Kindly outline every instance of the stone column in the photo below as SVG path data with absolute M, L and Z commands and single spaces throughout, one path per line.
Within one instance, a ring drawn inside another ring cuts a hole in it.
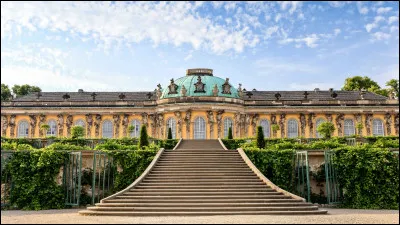
M 152 137 L 156 137 L 156 133 L 157 121 L 157 115 L 156 113 L 154 114 L 149 114 L 148 117 L 150 119 L 151 135 Z
M 257 124 L 259 117 L 259 115 L 257 114 L 253 114 L 255 115 L 252 115 L 251 121 L 251 125 L 253 129 L 253 136 L 257 135 L 256 134 L 256 130 Z
M 35 132 L 36 124 L 37 120 L 36 115 L 29 115 L 30 121 L 30 128 L 31 138 L 34 138 L 35 136 Z
M 127 129 L 129 122 L 128 116 L 129 116 L 128 114 L 127 114 L 120 115 L 124 118 L 122 120 L 123 136 L 125 137 L 129 136 L 127 134 Z
M 221 110 L 217 111 L 217 117 L 216 115 L 217 121 L 217 126 L 218 138 L 221 138 L 222 134 L 221 136 L 222 124 L 222 115 L 224 112 L 224 110 Z
M 395 133 L 397 135 L 399 135 L 399 113 L 396 113 L 394 117 Z
M 113 119 L 114 131 L 114 138 L 119 138 L 120 124 L 120 115 L 113 115 Z
M 276 119 L 276 114 L 271 114 L 271 118 L 270 116 L 271 122 L 271 129 L 273 133 L 272 134 L 275 139 L 277 136 L 277 132 L 276 130 L 272 130 L 272 125 L 273 125 L 277 124 Z
M 326 116 L 327 119 L 327 122 L 332 122 L 332 114 L 328 113 L 324 115 Z
M 1 123 L 2 135 L 5 136 L 6 136 L 7 132 L 6 134 L 7 131 L 8 125 L 8 119 L 6 115 L 2 115 L 1 118 Z
M 387 133 L 386 135 L 391 135 L 391 130 L 392 120 L 391 115 L 390 113 L 386 113 L 385 116 L 385 122 Z
M 67 115 L 66 121 L 67 133 L 67 137 L 70 137 L 71 135 L 71 128 L 73 124 L 73 116 L 71 115 Z
M 162 113 L 158 114 L 157 125 L 158 123 L 159 137 L 161 139 L 165 139 L 164 132 L 165 128 L 164 130 L 164 114 L 160 114 Z
M 86 137 L 91 137 L 91 129 L 93 125 L 93 116 L 91 114 L 87 114 L 85 115 L 86 119 L 86 124 L 87 122 L 86 127 L 87 131 L 86 132 Z
M 246 137 L 249 137 L 249 130 L 251 123 L 251 116 L 252 115 L 246 114 L 245 119 L 244 130 L 244 134 L 245 132 Z
M 190 132 L 191 116 L 191 111 L 190 109 L 186 111 L 184 120 L 186 125 L 186 134 L 187 132 L 186 138 L 189 139 L 190 139 Z
M 310 113 L 308 116 L 308 121 L 307 121 L 308 123 L 310 135 L 308 136 L 311 138 L 315 137 L 314 136 L 314 128 L 313 130 L 314 126 L 315 115 L 314 113 Z
M 245 137 L 246 133 L 245 132 L 246 118 L 246 114 L 240 114 L 240 130 L 241 136 L 239 137 Z
M 365 125 L 367 132 L 367 136 L 370 136 L 371 134 L 371 126 L 372 116 L 374 116 L 370 113 L 368 113 L 367 112 L 365 121 Z
M 43 129 L 42 131 L 41 127 L 44 123 L 45 125 L 46 115 L 42 114 L 39 115 L 39 120 L 38 124 L 39 128 L 39 136 L 42 137 L 44 136 Z
M 209 131 L 210 129 L 210 139 L 214 138 L 213 137 L 213 130 L 214 126 L 213 128 L 214 122 L 214 115 L 213 111 L 210 110 L 208 111 L 207 112 L 208 123 L 210 128 Z
M 279 124 L 280 126 L 281 134 L 281 138 L 284 138 L 285 136 L 285 127 L 286 113 L 281 113 L 280 118 Z
M 58 114 L 60 115 L 57 115 L 58 119 L 58 136 L 61 137 L 65 134 L 63 134 L 64 124 L 64 116 L 62 114 Z
M 357 126 L 358 124 L 362 124 L 362 115 L 359 113 L 358 113 L 354 114 L 354 115 L 356 123 L 355 127 L 356 127 L 357 132 L 358 136 L 362 136 L 363 134 L 362 129 L 358 129 Z
M 240 113 L 235 113 L 234 116 L 235 132 L 235 137 L 238 138 L 240 137 L 240 125 L 241 121 L 240 118 Z
M 305 138 L 306 122 L 306 118 L 304 114 L 302 113 L 300 113 L 299 122 L 300 120 L 300 136 L 304 138 Z
M 141 114 L 142 118 L 142 122 L 141 120 L 143 126 L 144 125 L 145 125 L 147 130 L 148 126 L 148 114 L 147 113 L 143 113 Z
M 179 111 L 175 111 L 174 114 L 176 116 L 177 120 L 177 138 L 182 138 L 182 121 L 183 123 L 182 119 L 183 121 L 182 117 L 182 113 Z
M 338 132 L 338 136 L 341 137 L 343 136 L 343 127 L 344 115 L 343 113 L 339 113 L 338 115 L 337 113 L 336 121 L 336 125 Z
M 15 137 L 15 127 L 16 123 L 15 125 L 16 115 L 14 114 L 13 113 L 10 117 L 9 125 L 10 127 L 10 137 Z
M 96 114 L 95 117 L 94 125 L 95 127 L 95 137 L 98 138 L 99 138 L 99 131 L 102 118 L 102 116 L 100 114 Z

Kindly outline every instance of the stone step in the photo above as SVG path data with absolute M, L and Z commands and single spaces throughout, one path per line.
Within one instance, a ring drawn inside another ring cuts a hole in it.
M 200 216 L 223 215 L 310 215 L 325 214 L 328 212 L 325 210 L 315 210 L 299 211 L 295 211 L 287 210 L 283 209 L 282 211 L 219 211 L 215 210 L 206 212 L 176 212 L 178 211 L 172 212 L 157 212 L 153 211 L 143 212 L 132 212 L 134 211 L 126 212 L 104 211 L 85 210 L 79 211 L 79 214 L 84 215 L 108 216 Z
M 210 168 L 210 165 L 175 165 L 158 165 L 158 164 L 153 168 L 180 168 L 184 169 L 193 168 Z M 245 168 L 243 169 L 248 168 L 246 165 L 242 165 L 238 164 L 239 165 L 227 165 L 221 164 L 219 165 L 212 165 L 212 168 Z
M 166 203 L 111 203 L 96 203 L 95 205 L 99 207 L 138 207 L 136 206 L 143 207 L 244 207 L 242 206 L 251 207 L 280 207 L 307 206 L 311 206 L 311 203 L 303 202 L 264 202 L 256 203 L 252 202 L 248 203 L 234 203 L 230 202 L 212 203 L 202 203 L 198 202 L 194 203 L 184 203 L 180 202 L 170 203 L 172 202 Z
M 223 178 L 210 178 L 206 179 L 202 177 L 196 178 L 179 178 L 175 179 L 165 178 L 150 178 L 146 177 L 141 183 L 159 182 L 160 183 L 190 183 L 194 182 L 213 183 L 229 183 L 233 182 L 240 183 L 264 183 L 259 179 L 255 177 L 253 178 L 244 178 L 240 179 L 234 178 L 227 179 Z
M 225 196 L 232 195 L 240 195 L 240 194 L 244 195 L 248 194 L 249 195 L 283 195 L 282 193 L 277 192 L 273 190 L 266 190 L 268 189 L 262 190 L 253 191 L 249 190 L 222 190 L 218 191 L 210 189 L 206 190 L 204 190 L 186 189 L 177 190 L 165 189 L 161 190 L 157 189 L 135 189 L 130 191 L 124 192 L 123 196 L 132 196 L 145 195 L 143 194 L 150 195 L 163 195 L 165 196 L 176 195 L 221 195 Z
M 115 199 L 104 200 L 104 203 L 122 203 L 120 204 L 129 203 L 135 204 L 142 203 L 196 203 L 194 204 L 201 203 L 259 203 L 294 203 L 296 202 L 303 203 L 303 201 L 299 199 L 285 198 L 246 198 L 246 196 L 236 196 L 236 199 L 230 198 L 207 198 L 213 196 L 205 196 L 205 198 L 194 198 L 191 196 L 187 196 L 190 198 L 181 198 L 178 196 L 171 196 L 167 199 L 160 197 L 156 197 L 144 196 L 144 198 L 140 198 L 140 197 L 128 199 L 123 199 L 119 198 Z M 216 196 L 219 197 L 221 196 Z M 283 196 L 278 196 L 281 197 Z
M 230 178 L 228 177 L 237 178 L 248 178 L 248 176 L 235 176 L 234 174 L 230 175 L 206 175 L 202 176 L 198 174 L 194 174 L 194 175 L 182 173 L 180 174 L 170 174 L 167 173 L 163 174 L 159 174 L 155 175 L 149 174 L 151 175 L 146 176 L 146 178 L 153 179 L 165 178 L 174 179 L 191 178 L 196 179 L 200 179 L 219 178 Z
M 155 166 L 204 166 L 202 165 L 209 166 L 228 166 L 226 165 L 239 166 L 248 167 L 243 161 L 241 162 L 157 162 L 157 165 Z
M 232 194 L 216 193 L 202 193 L 194 195 L 183 195 L 180 193 L 175 193 L 175 195 L 132 195 L 136 193 L 134 193 L 131 195 L 120 195 L 115 197 L 115 200 L 126 200 L 147 199 L 158 200 L 162 199 L 167 200 L 173 199 L 177 199 L 184 200 L 182 199 L 195 200 L 222 200 L 220 199 L 227 200 L 227 199 L 232 200 L 254 199 L 261 200 L 259 199 L 268 200 L 278 200 L 285 199 L 294 200 L 290 197 L 282 194 L 270 195 L 263 193 L 236 193 Z
M 210 183 L 202 184 L 189 184 L 179 183 L 175 185 L 171 184 L 163 184 L 165 185 L 151 183 L 149 184 L 144 183 L 143 185 L 142 183 L 135 187 L 135 191 L 137 189 L 162 189 L 179 190 L 200 189 L 204 190 L 213 189 L 222 189 L 222 188 L 227 191 L 232 190 L 237 190 L 241 189 L 248 190 L 248 188 L 252 188 L 253 189 L 257 188 L 261 190 L 267 189 L 268 190 L 272 190 L 272 189 L 264 184 L 208 184 Z
M 173 180 L 175 181 L 157 180 L 144 180 L 139 184 L 142 186 L 177 186 L 175 185 L 182 186 L 187 186 L 208 185 L 263 185 L 265 186 L 266 184 L 260 180 L 242 181 L 222 181 L 218 180 L 210 181 L 209 180 L 203 181 L 202 180 L 198 181 L 198 180 L 181 181 Z
M 280 211 L 284 210 L 293 211 L 303 211 L 318 210 L 318 206 L 302 206 L 290 207 L 292 206 L 280 207 L 275 206 L 267 207 L 269 206 L 253 207 L 240 206 L 234 207 L 191 207 L 187 206 L 181 207 L 151 207 L 153 206 L 146 207 L 142 206 L 138 207 L 107 207 L 88 207 L 87 210 L 104 211 L 132 211 L 139 212 L 137 211 L 162 212 L 171 212 L 175 211 L 186 212 L 206 212 L 215 210 L 222 211 Z

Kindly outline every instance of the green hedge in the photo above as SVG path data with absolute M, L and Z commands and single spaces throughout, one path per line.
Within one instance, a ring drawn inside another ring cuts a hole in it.
M 29 210 L 54 209 L 60 209 L 65 207 L 65 199 L 63 187 L 56 184 L 56 178 L 59 172 L 60 168 L 64 165 L 64 161 L 67 157 L 67 153 L 62 151 L 46 150 L 32 150 L 30 151 L 15 151 L 13 155 L 6 165 L 4 170 L 2 173 L 2 179 L 6 174 L 11 175 L 13 184 L 10 200 L 12 206 L 15 206 L 20 209 Z
M 257 148 L 251 148 L 243 150 L 248 157 L 259 170 L 269 179 L 276 185 L 285 190 L 292 191 L 293 189 L 293 178 L 294 164 L 293 157 L 296 151 L 292 150 L 261 150 Z
M 336 169 L 336 174 L 340 187 L 344 190 L 343 201 L 343 207 L 349 208 L 366 209 L 399 209 L 399 157 L 387 149 L 377 148 L 370 148 L 370 146 L 363 146 L 361 147 L 344 147 L 336 149 L 333 160 L 333 164 Z

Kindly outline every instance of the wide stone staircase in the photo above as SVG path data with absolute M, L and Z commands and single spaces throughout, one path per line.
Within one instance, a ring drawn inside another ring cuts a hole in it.
M 248 166 L 236 150 L 224 150 L 217 140 L 183 140 L 177 149 L 164 151 L 155 165 L 147 176 L 136 186 L 125 192 L 110 199 L 103 200 L 94 207 L 89 207 L 85 210 L 78 212 L 82 215 L 137 216 L 174 216 L 197 215 L 235 215 L 258 214 L 282 214 L 289 215 L 298 214 L 302 215 L 313 214 L 326 214 L 326 210 L 318 210 L 318 207 L 311 204 L 284 194 L 273 189 L 261 180 Z

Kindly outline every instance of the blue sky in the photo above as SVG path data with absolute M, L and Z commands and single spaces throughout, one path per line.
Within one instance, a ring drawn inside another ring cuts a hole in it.
M 323 90 L 331 88 L 339 89 L 343 86 L 345 78 L 357 75 L 368 76 L 384 87 L 387 80 L 399 77 L 399 2 L 167 2 L 7 2 L 1 1 L 1 82 L 10 85 L 27 83 L 41 87 L 43 91 L 77 91 L 80 87 L 86 91 L 152 91 L 159 82 L 165 88 L 170 79 L 184 76 L 187 68 L 214 68 L 214 75 L 224 78 L 229 77 L 231 84 L 237 87 L 240 82 L 248 90 L 312 90 L 317 87 Z

